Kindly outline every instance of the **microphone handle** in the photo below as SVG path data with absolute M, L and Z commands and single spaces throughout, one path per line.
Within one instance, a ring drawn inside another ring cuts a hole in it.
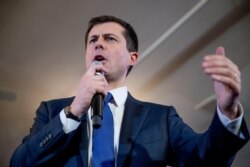
M 91 111 L 91 116 L 93 128 L 98 128 L 102 125 L 101 124 L 103 117 L 103 102 L 104 96 L 100 93 L 96 93 L 93 97 L 91 103 L 92 113 Z M 101 72 L 96 72 L 95 76 L 96 75 L 105 75 Z
M 103 116 L 103 95 L 100 93 L 96 93 L 93 97 L 91 102 L 92 112 L 91 114 L 92 124 L 94 128 L 99 128 L 101 125 L 102 120 Z

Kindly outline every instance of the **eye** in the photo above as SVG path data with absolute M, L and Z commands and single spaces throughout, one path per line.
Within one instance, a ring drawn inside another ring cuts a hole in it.
M 89 44 L 92 43 L 96 42 L 97 38 L 90 38 L 88 42 Z
M 98 37 L 96 36 L 92 36 L 91 38 L 90 36 L 88 43 L 90 44 L 91 43 L 95 43 L 97 41 Z
M 116 38 L 115 38 L 111 36 L 106 36 L 105 39 L 107 41 L 117 41 Z

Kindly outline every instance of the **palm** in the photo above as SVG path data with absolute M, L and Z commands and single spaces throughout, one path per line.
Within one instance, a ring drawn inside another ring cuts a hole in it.
M 217 101 L 218 105 L 224 109 L 230 108 L 230 107 L 233 103 L 234 99 L 236 99 L 235 95 L 232 94 L 234 94 L 232 89 L 229 86 L 225 85 L 224 84 L 217 81 L 214 81 L 214 87 Z
M 231 114 L 235 114 L 236 113 L 239 96 L 241 90 L 241 86 L 240 71 L 239 71 L 237 66 L 229 59 L 225 56 L 225 52 L 223 47 L 219 47 L 216 49 L 216 53 L 215 55 L 205 56 L 203 64 L 204 72 L 209 75 L 214 81 L 214 87 L 217 100 L 217 102 L 222 111 L 223 111 L 229 115 Z

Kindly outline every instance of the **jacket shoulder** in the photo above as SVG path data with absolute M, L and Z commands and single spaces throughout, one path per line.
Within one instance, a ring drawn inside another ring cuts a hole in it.
M 62 109 L 71 104 L 74 98 L 75 97 L 67 97 L 69 98 L 64 98 L 54 99 L 46 101 L 42 101 L 38 109 L 37 108 L 37 113 L 42 113 L 46 112 L 47 113 L 52 117 L 58 114 Z
M 142 101 L 135 98 L 129 94 L 128 99 L 130 101 L 138 105 L 143 107 L 144 108 L 145 108 L 156 111 L 165 110 L 174 110 L 172 109 L 176 110 L 175 109 L 173 106 L 169 105 L 165 105 L 157 103 L 150 102 L 146 101 Z
M 41 103 L 45 103 L 49 105 L 53 105 L 66 104 L 72 103 L 72 102 L 74 98 L 75 97 L 67 97 L 65 98 L 52 99 L 50 100 L 44 101 Z

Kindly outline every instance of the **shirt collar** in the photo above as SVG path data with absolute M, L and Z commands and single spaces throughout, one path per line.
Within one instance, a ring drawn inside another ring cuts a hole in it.
M 109 91 L 112 95 L 117 106 L 124 105 L 128 95 L 127 87 L 125 85 L 124 87 L 120 87 Z

